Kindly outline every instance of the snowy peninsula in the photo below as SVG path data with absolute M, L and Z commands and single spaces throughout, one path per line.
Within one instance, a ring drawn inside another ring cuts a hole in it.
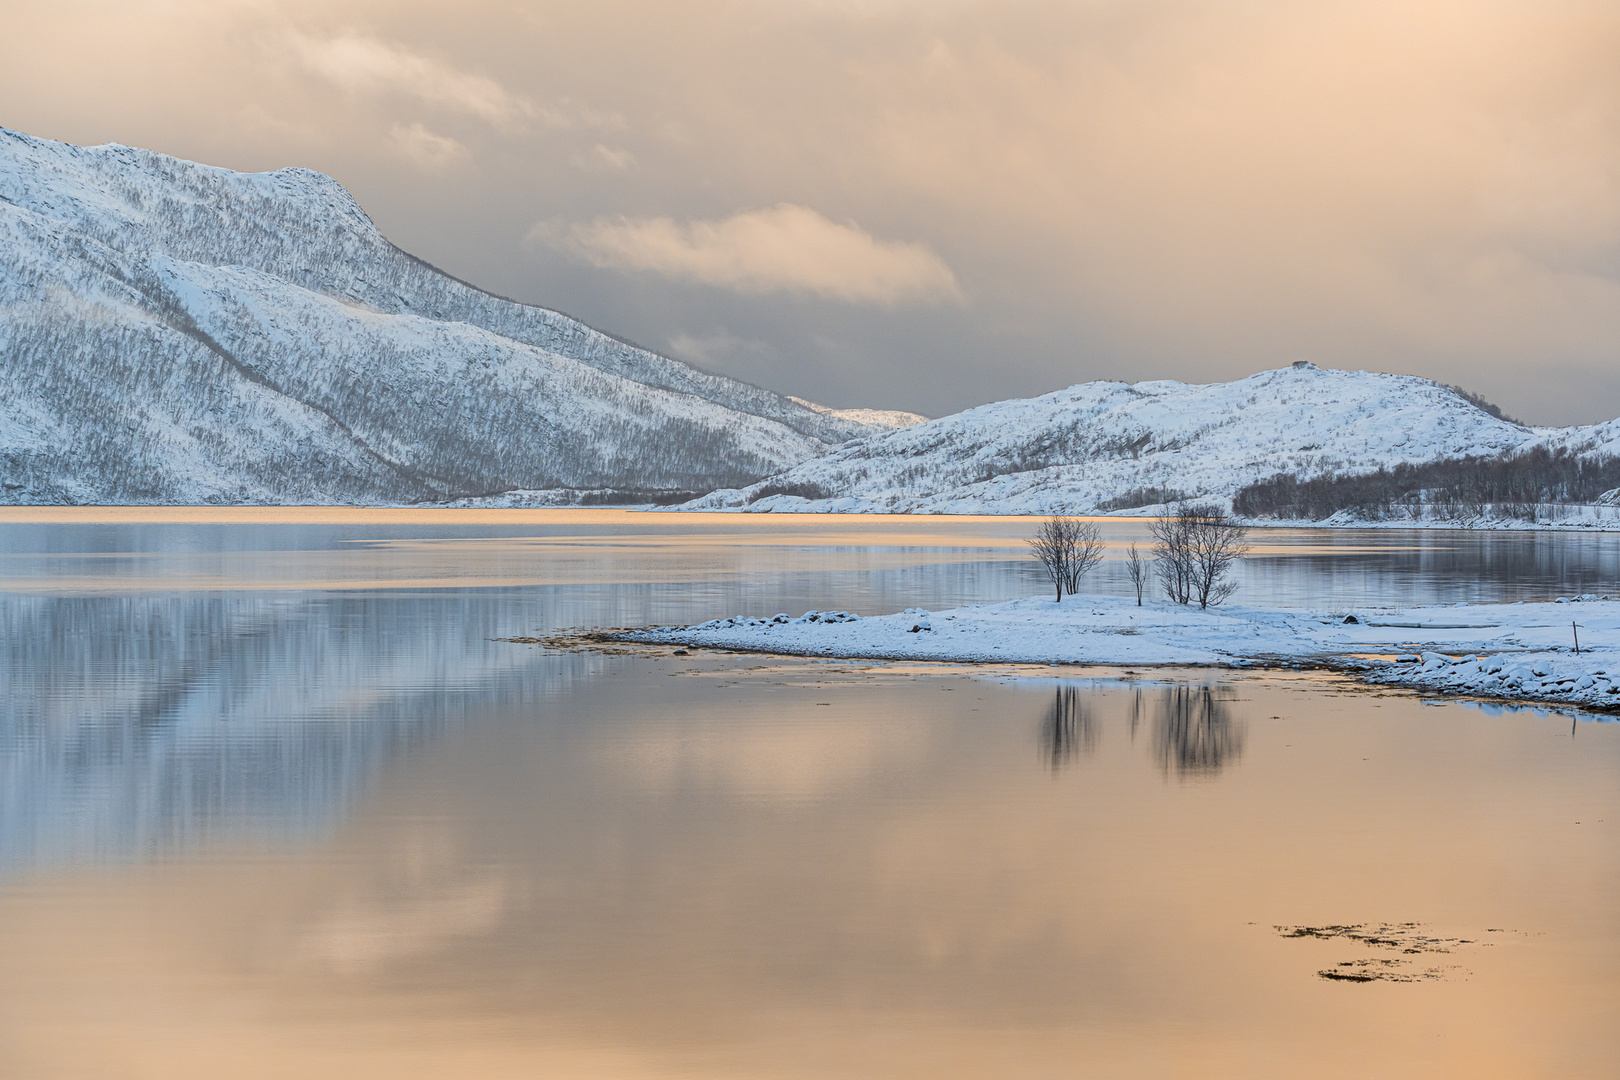
M 1233 605 L 1205 610 L 1164 602 L 1137 604 L 1129 598 L 1081 594 L 1059 603 L 1040 597 L 938 612 L 917 609 L 865 618 L 843 611 L 720 619 L 692 626 L 621 631 L 610 636 L 619 641 L 850 659 L 1142 666 L 1251 666 L 1285 664 L 1351 670 L 1370 682 L 1456 694 L 1620 710 L 1620 602 L 1591 595 L 1545 603 L 1440 606 L 1324 612 Z

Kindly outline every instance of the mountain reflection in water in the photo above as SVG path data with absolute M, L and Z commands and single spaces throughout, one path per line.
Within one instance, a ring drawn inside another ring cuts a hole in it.
M 129 859 L 171 852 L 213 837 L 249 830 L 287 834 L 330 827 L 354 802 L 369 780 L 399 755 L 440 738 L 447 729 L 513 700 L 535 700 L 564 691 L 589 674 L 591 657 L 540 657 L 534 652 L 492 641 L 528 615 L 515 602 L 486 594 L 347 596 L 201 593 L 107 597 L 13 597 L 0 607 L 0 681 L 6 688 L 0 754 L 0 871 L 35 864 Z

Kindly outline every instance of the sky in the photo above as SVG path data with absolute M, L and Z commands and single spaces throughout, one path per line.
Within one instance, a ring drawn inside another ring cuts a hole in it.
M 834 406 L 908 409 L 933 415 L 1094 379 L 1219 381 L 1294 362 L 1415 373 L 1472 389 L 1529 423 L 1584 423 L 1620 417 L 1620 5 L 1611 0 L 696 0 L 374 2 L 370 0 L 0 0 L 0 126 L 76 143 L 123 142 L 240 170 L 313 167 L 344 182 L 394 243 L 487 290 L 554 309 L 699 366 Z

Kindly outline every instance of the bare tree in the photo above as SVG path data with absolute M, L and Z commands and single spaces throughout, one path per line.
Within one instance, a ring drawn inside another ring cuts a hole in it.
M 1096 523 L 1070 518 L 1071 554 L 1066 573 L 1065 589 L 1070 595 L 1078 594 L 1081 578 L 1102 560 L 1105 548 L 1100 528 Z
M 1061 602 L 1064 593 L 1077 594 L 1081 578 L 1102 559 L 1104 547 L 1098 525 L 1071 517 L 1053 516 L 1042 522 L 1033 538 L 1026 541 L 1054 584 L 1057 602 Z
M 1143 558 L 1136 544 L 1132 542 L 1127 551 L 1127 574 L 1135 589 L 1136 594 L 1137 606 L 1142 606 L 1144 592 L 1149 576 L 1148 564 Z
M 1156 574 L 1169 599 L 1175 603 L 1188 604 L 1190 597 L 1190 545 L 1179 504 L 1175 507 L 1166 506 L 1149 523 Z
M 1216 506 L 1177 504 L 1167 508 L 1150 523 L 1158 575 L 1170 598 L 1177 603 L 1187 604 L 1196 599 L 1202 608 L 1223 602 L 1236 590 L 1236 583 L 1228 580 L 1232 567 L 1247 551 L 1246 528 L 1236 524 Z
M 1192 590 L 1202 609 L 1223 602 L 1237 589 L 1237 582 L 1228 579 L 1233 567 L 1248 551 L 1247 528 L 1233 522 L 1220 508 L 1195 506 L 1189 530 L 1192 541 Z
M 1056 602 L 1060 603 L 1062 598 L 1068 554 L 1068 531 L 1063 518 L 1054 516 L 1042 522 L 1038 528 L 1035 536 L 1026 541 L 1035 557 L 1042 565 L 1056 590 Z

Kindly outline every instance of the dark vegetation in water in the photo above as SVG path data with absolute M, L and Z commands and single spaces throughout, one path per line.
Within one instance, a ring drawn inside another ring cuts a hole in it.
M 1394 924 L 1333 924 L 1317 926 L 1275 926 L 1274 930 L 1282 937 L 1292 939 L 1345 940 L 1378 949 L 1399 952 L 1399 956 L 1368 956 L 1339 962 L 1316 973 L 1320 978 L 1330 981 L 1360 983 L 1383 981 L 1404 983 L 1439 980 L 1460 969 L 1457 965 L 1419 967 L 1417 960 L 1406 958 L 1434 954 L 1451 954 L 1456 947 L 1490 944 L 1469 938 L 1439 937 L 1423 932 L 1422 923 L 1406 922 Z M 1498 928 L 1485 933 L 1503 933 Z
M 1562 449 L 1551 451 L 1540 447 L 1512 457 L 1458 457 L 1418 465 L 1402 464 L 1362 475 L 1329 475 L 1302 481 L 1290 474 L 1280 474 L 1241 488 L 1234 497 L 1234 513 L 1241 517 L 1320 520 L 1345 510 L 1368 520 L 1472 519 L 1489 516 L 1528 521 L 1557 521 L 1566 516 L 1569 504 L 1588 504 L 1620 486 L 1620 457 L 1585 457 Z

